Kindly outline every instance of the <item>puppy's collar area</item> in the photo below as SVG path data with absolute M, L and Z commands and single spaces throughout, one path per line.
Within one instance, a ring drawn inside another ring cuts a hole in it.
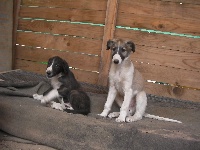
M 48 79 L 57 78 L 59 78 L 65 75 L 62 73 L 60 73 L 52 77 L 49 77 L 47 76 Z

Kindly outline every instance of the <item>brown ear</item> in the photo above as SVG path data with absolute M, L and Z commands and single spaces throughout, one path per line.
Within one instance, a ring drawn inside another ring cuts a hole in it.
M 126 43 L 130 49 L 134 52 L 135 52 L 135 44 L 131 41 L 130 41 L 126 42 Z
M 107 42 L 107 46 L 106 50 L 107 50 L 111 49 L 111 45 L 112 46 L 114 42 L 112 40 L 108 40 Z

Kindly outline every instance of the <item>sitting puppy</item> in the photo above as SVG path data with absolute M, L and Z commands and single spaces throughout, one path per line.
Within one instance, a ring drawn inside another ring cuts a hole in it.
M 42 101 L 40 102 L 45 104 L 51 102 L 51 107 L 56 109 L 63 110 L 64 110 L 69 113 L 80 114 L 86 115 L 91 112 L 90 111 L 90 99 L 88 95 L 83 91 L 82 91 L 80 86 L 76 79 L 75 79 L 74 75 L 70 70 L 67 62 L 59 57 L 57 56 L 56 56 L 49 59 L 46 71 L 47 76 L 51 81 L 52 88 L 43 93 L 43 95 L 34 94 L 33 97 L 34 99 Z M 52 101 L 56 99 L 58 99 L 60 103 L 52 102 Z
M 146 93 L 144 90 L 144 80 L 140 72 L 136 69 L 135 68 L 131 60 L 130 61 L 130 56 L 132 52 L 135 52 L 135 44 L 131 41 L 127 41 L 120 39 L 112 39 L 114 40 L 109 40 L 107 43 L 107 50 L 111 49 L 112 51 L 112 61 L 109 73 L 109 90 L 107 100 L 105 104 L 104 109 L 100 116 L 104 117 L 115 118 L 117 122 L 132 122 L 136 121 L 141 120 L 143 116 L 149 118 L 160 120 L 169 121 L 178 123 L 182 123 L 180 121 L 148 114 L 146 113 L 145 112 L 147 104 L 147 98 Z M 120 112 L 114 112 L 109 114 L 110 110 L 114 101 L 115 100 L 120 107 Z

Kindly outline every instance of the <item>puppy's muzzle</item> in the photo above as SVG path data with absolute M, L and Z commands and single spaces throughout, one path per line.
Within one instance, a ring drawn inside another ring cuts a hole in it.
M 47 77 L 51 77 L 52 73 L 51 71 L 46 71 Z
M 120 63 L 119 62 L 119 60 L 118 59 L 114 59 L 113 63 L 114 62 L 116 64 Z

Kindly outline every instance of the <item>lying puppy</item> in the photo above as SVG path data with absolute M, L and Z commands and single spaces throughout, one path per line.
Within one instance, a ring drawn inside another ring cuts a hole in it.
M 83 91 L 82 91 L 80 86 L 76 79 L 75 79 L 74 75 L 70 70 L 68 65 L 66 61 L 57 56 L 56 56 L 49 59 L 46 71 L 47 76 L 51 81 L 52 88 L 43 93 L 43 95 L 34 94 L 33 97 L 34 99 L 42 101 L 40 102 L 45 104 L 50 102 L 52 108 L 63 110 L 67 111 L 68 113 L 81 114 L 86 115 L 91 112 L 90 111 L 90 99 L 87 94 Z M 56 99 L 58 99 L 60 103 L 52 102 Z
M 141 120 L 143 116 L 149 118 L 161 120 L 174 122 L 181 123 L 180 121 L 148 114 L 145 113 L 146 108 L 147 104 L 147 99 L 146 94 L 144 90 L 144 81 L 139 71 L 135 69 L 133 64 L 129 58 L 131 52 L 135 52 L 135 44 L 131 41 L 125 41 L 121 39 L 116 39 L 112 40 L 107 41 L 107 50 L 111 49 L 112 51 L 112 61 L 109 73 L 109 90 L 107 100 L 105 104 L 104 109 L 100 116 L 105 117 L 108 115 L 109 118 L 117 117 L 116 120 L 118 122 L 131 122 L 139 120 Z M 114 101 L 115 100 L 120 107 L 120 112 L 114 112 L 109 114 L 112 105 Z

